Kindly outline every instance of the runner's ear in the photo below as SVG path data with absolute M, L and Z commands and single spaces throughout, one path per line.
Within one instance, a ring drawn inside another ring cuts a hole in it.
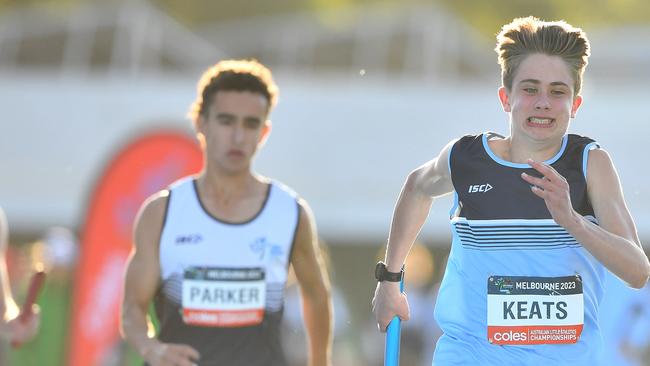
M 511 107 L 509 101 L 509 93 L 507 89 L 503 86 L 498 89 L 498 95 L 504 111 L 508 113 L 511 112 Z
M 583 99 L 581 95 L 577 95 L 574 99 L 572 104 L 571 113 L 571 118 L 575 118 L 577 112 L 582 103 Z
M 258 148 L 259 148 L 263 147 L 270 134 L 272 128 L 272 124 L 270 120 L 265 120 L 264 125 L 263 124 L 262 129 L 258 143 Z

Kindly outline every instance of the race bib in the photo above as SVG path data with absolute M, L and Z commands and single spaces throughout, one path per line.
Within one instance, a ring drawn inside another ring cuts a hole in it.
M 491 344 L 506 345 L 565 344 L 576 343 L 579 339 L 584 325 L 584 310 L 582 280 L 579 275 L 562 277 L 492 276 L 488 278 L 487 312 L 488 340 Z
M 200 268 L 194 267 L 185 270 L 182 288 L 182 311 L 183 321 L 189 325 L 212 327 L 240 327 L 256 325 L 261 323 L 264 316 L 266 288 L 264 270 L 260 268 L 238 269 L 228 268 Z

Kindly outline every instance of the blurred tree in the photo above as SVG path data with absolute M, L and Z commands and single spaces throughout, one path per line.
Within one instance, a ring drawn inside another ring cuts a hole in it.
M 387 0 L 264 0 L 229 1 L 199 0 L 176 1 L 172 0 L 118 0 L 124 2 L 149 2 L 157 6 L 188 26 L 199 26 L 211 23 L 249 17 L 291 13 L 303 11 L 325 11 L 344 8 L 355 5 L 376 4 L 390 4 L 394 6 L 405 6 L 415 4 L 425 5 L 435 3 L 442 5 L 490 37 L 497 32 L 500 26 L 515 17 L 533 15 L 549 20 L 562 19 L 586 28 L 606 25 L 650 24 L 650 2 L 643 0 L 500 0 L 487 1 L 483 0 L 406 0 L 398 2 Z M 0 12 L 19 6 L 45 6 L 64 11 L 69 8 L 102 0 L 0 0 Z
M 195 25 L 246 17 L 289 13 L 301 11 L 324 11 L 343 8 L 348 6 L 380 3 L 404 6 L 412 4 L 424 4 L 439 3 L 470 23 L 483 33 L 491 35 L 497 32 L 500 26 L 515 17 L 533 15 L 550 20 L 561 19 L 586 27 L 605 25 L 650 24 L 650 2 L 643 0 L 576 0 L 572 1 L 558 0 L 495 0 L 491 1 L 479 0 L 408 0 L 397 3 L 386 0 L 279 0 L 272 1 L 255 0 L 232 2 L 217 2 L 210 0 L 190 0 L 182 2 L 171 0 L 150 0 L 186 24 Z
M 641 24 L 650 24 L 650 2 L 643 0 L 576 0 L 572 1 L 556 0 L 533 1 L 529 0 L 504 0 L 494 1 L 472 0 L 437 0 L 442 4 L 478 29 L 482 33 L 491 36 L 499 32 L 500 26 L 517 17 L 532 15 L 548 20 L 563 20 L 584 28 L 591 28 L 601 26 Z
M 70 7 L 78 6 L 85 3 L 90 2 L 87 0 L 0 0 L 0 12 L 6 11 L 12 8 L 21 7 L 30 7 L 34 6 L 45 7 L 49 7 L 53 8 L 57 10 L 65 10 Z
M 231 2 L 217 2 L 210 0 L 189 0 L 181 2 L 173 0 L 150 0 L 185 24 L 197 25 L 241 18 L 279 14 L 284 14 L 305 11 L 324 11 L 342 8 L 354 5 L 363 4 L 393 3 L 389 0 L 276 0 L 272 1 L 258 0 Z

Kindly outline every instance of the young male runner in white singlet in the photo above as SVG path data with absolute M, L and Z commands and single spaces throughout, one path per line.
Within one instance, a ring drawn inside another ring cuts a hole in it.
M 290 264 L 293 268 L 301 288 L 304 318 L 308 337 L 310 365 L 330 365 L 332 314 L 328 277 L 319 256 L 316 230 L 310 207 L 290 189 L 278 182 L 254 173 L 251 168 L 253 158 L 271 132 L 269 113 L 276 102 L 277 88 L 268 69 L 256 61 L 231 60 L 220 62 L 206 71 L 199 82 L 197 99 L 190 113 L 204 153 L 204 167 L 198 175 L 179 180 L 167 189 L 149 198 L 142 207 L 135 224 L 135 246 L 128 263 L 122 312 L 122 331 L 124 336 L 150 366 L 220 365 L 285 365 L 279 337 L 285 285 Z M 153 301 L 160 324 L 160 333 L 154 336 L 148 332 L 147 311 Z

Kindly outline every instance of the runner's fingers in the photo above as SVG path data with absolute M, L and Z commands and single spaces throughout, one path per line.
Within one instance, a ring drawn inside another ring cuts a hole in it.
M 531 185 L 531 188 L 536 187 L 544 191 L 550 192 L 557 191 L 561 191 L 561 187 L 558 187 L 557 185 L 550 181 L 545 177 L 537 178 L 522 172 L 522 178 Z
M 180 353 L 193 360 L 199 361 L 200 355 L 198 351 L 197 350 L 190 346 L 185 345 L 181 345 L 179 349 Z
M 180 366 L 191 366 L 195 365 L 199 358 L 199 353 L 195 349 L 187 345 L 171 344 L 166 345 L 165 353 L 163 359 L 165 365 Z
M 397 309 L 396 313 L 381 317 L 378 321 L 378 328 L 382 333 L 386 332 L 388 326 L 395 316 L 398 316 L 402 321 L 406 321 L 410 319 L 410 313 L 408 303 L 404 294 L 402 294 L 404 301 L 400 304 L 398 309 Z
M 181 360 L 176 364 L 179 366 L 197 366 L 197 364 L 193 361 L 186 358 Z
M 541 178 L 535 177 L 525 173 L 522 173 L 521 176 L 525 181 L 535 186 L 540 187 L 546 189 L 550 186 L 550 181 L 544 177 Z
M 546 163 L 534 163 L 538 165 L 536 167 L 532 165 L 531 166 L 544 175 L 542 179 L 544 179 L 552 183 L 556 188 L 564 190 L 568 190 L 569 186 L 568 182 L 565 177 L 558 172 L 551 166 Z
M 401 296 L 403 300 L 401 302 L 399 312 L 397 315 L 401 318 L 400 319 L 405 321 L 410 319 L 410 308 L 408 302 L 408 300 L 406 294 L 402 293 Z
M 559 178 L 563 178 L 554 168 L 549 165 L 545 163 L 533 161 L 532 159 L 527 160 L 530 166 L 542 174 L 546 179 L 550 181 L 554 181 Z
M 388 317 L 390 318 L 383 318 L 378 321 L 378 327 L 381 333 L 382 331 L 382 333 L 386 332 L 387 327 L 390 322 L 392 319 L 392 317 Z
M 545 200 L 547 199 L 549 192 L 537 186 L 533 185 L 531 188 L 532 192 L 539 197 Z
M 544 179 L 548 181 L 555 187 L 558 189 L 567 189 L 568 191 L 569 184 L 568 186 L 568 182 L 565 177 L 558 172 L 553 168 L 552 167 L 547 165 L 548 168 L 550 172 L 550 174 L 545 174 L 543 178 Z M 548 177 L 552 177 L 552 179 L 550 178 Z
M 180 353 L 176 353 L 172 355 L 170 355 L 170 364 L 176 366 L 194 366 L 195 362 L 189 358 L 187 356 Z
M 527 182 L 532 185 L 542 189 L 545 191 L 564 192 L 569 190 L 569 186 L 565 178 L 560 175 L 554 182 L 545 177 L 538 178 L 525 173 L 522 173 L 521 177 Z
M 175 357 L 171 360 L 168 361 L 170 362 L 165 362 L 164 365 L 177 366 L 191 366 L 195 365 L 193 361 L 189 360 L 186 358 L 179 357 L 176 355 L 178 357 Z
M 385 332 L 388 326 L 395 316 L 399 317 L 402 320 L 408 320 L 409 316 L 408 311 L 408 307 L 404 310 L 401 305 L 397 305 L 399 306 L 393 311 L 387 311 L 378 318 L 378 326 L 381 332 Z

